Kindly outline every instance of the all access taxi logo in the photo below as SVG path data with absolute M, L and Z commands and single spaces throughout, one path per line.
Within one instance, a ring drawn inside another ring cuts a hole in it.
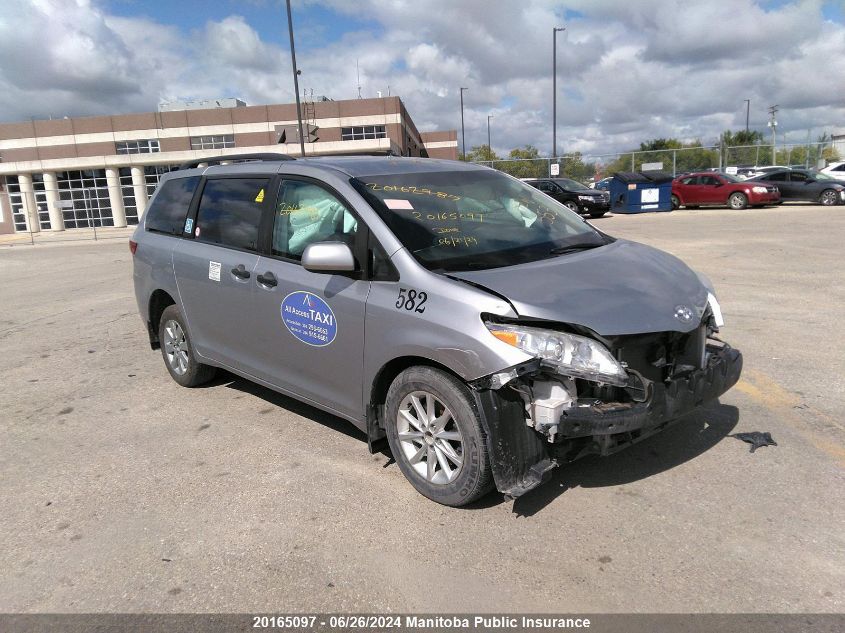
M 338 329 L 337 320 L 330 306 L 322 299 L 316 295 L 307 291 L 296 291 L 287 295 L 281 303 L 280 312 L 283 322 L 290 333 L 301 342 L 314 347 L 323 347 L 332 343 L 336 337 Z

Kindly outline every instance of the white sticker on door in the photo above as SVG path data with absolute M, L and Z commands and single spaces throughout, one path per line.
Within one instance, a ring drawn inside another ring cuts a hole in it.
M 209 271 L 208 276 L 210 280 L 217 281 L 219 282 L 221 277 L 221 263 L 219 262 L 209 261 Z

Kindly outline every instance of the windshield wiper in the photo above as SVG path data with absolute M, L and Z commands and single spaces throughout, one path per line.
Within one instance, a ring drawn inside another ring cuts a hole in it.
M 560 255 L 581 250 L 586 250 L 599 247 L 605 245 L 604 243 L 582 243 L 576 244 L 562 246 L 553 248 L 549 251 L 549 255 Z

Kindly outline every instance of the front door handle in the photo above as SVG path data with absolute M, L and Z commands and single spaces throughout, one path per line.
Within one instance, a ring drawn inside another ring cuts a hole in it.
M 259 274 L 256 278 L 258 283 L 264 286 L 270 287 L 274 287 L 278 284 L 276 277 L 272 272 L 269 271 L 263 274 Z
M 246 270 L 244 264 L 239 264 L 236 268 L 231 269 L 231 273 L 235 276 L 239 278 L 244 280 L 250 278 L 250 271 Z

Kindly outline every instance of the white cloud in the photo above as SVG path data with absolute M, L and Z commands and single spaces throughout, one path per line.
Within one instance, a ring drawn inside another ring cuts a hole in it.
M 294 12 L 306 12 L 309 5 L 327 5 L 342 15 L 378 22 L 378 30 L 346 33 L 340 40 L 315 46 L 313 40 L 325 29 L 302 25 L 310 40 L 298 56 L 302 87 L 340 100 L 357 95 L 355 66 L 358 61 L 364 97 L 389 90 L 402 97 L 420 129 L 460 127 L 458 87 L 464 86 L 467 146 L 486 143 L 487 114 L 492 114 L 493 145 L 500 153 L 531 142 L 546 154 L 551 148 L 551 27 L 562 24 L 566 8 L 579 12 L 558 35 L 558 148 L 599 152 L 623 150 L 649 138 L 674 136 L 712 142 L 723 129 L 744 127 L 744 99 L 752 99 L 751 126 L 765 131 L 766 106 L 779 103 L 779 130 L 804 141 L 808 127 L 830 130 L 845 121 L 841 76 L 845 76 L 845 26 L 823 19 L 821 0 L 766 5 L 750 0 L 710 1 L 530 0 L 433 0 L 425 2 L 409 0 L 304 0 L 294 4 Z M 288 47 L 262 40 L 255 27 L 236 14 L 217 21 L 200 16 L 188 30 L 146 19 L 110 15 L 102 5 L 81 0 L 5 0 L 0 6 L 0 106 L 4 119 L 154 110 L 159 98 L 239 96 L 251 103 L 291 102 L 293 96 Z M 266 9 L 284 23 L 283 6 L 267 0 Z

